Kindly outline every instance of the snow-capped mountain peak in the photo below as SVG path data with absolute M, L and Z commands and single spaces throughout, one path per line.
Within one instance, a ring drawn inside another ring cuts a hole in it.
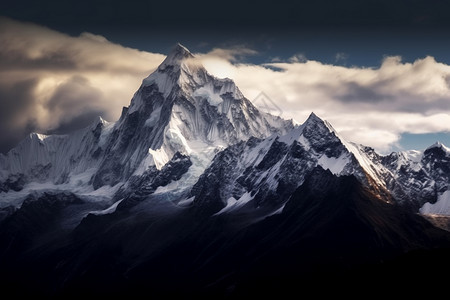
M 331 133 L 338 137 L 338 133 L 337 132 L 328 121 L 324 120 L 318 116 L 313 112 L 312 112 L 304 123 L 303 125 L 304 129 L 302 129 L 307 131 L 311 130 L 316 131 L 318 130 L 319 135 L 327 134 Z
M 305 137 L 308 142 L 307 145 L 316 145 L 312 147 L 320 152 L 325 151 L 326 156 L 338 158 L 339 157 L 338 153 L 342 153 L 341 146 L 354 157 L 360 166 L 371 178 L 377 185 L 385 187 L 385 183 L 381 178 L 383 173 L 388 172 L 378 165 L 367 155 L 365 147 L 348 141 L 338 133 L 328 121 L 322 119 L 313 112 L 312 112 L 306 121 L 298 129 L 301 133 L 297 141 L 305 145 Z
M 179 43 L 173 48 L 171 52 L 165 59 L 158 68 L 159 70 L 163 70 L 171 66 L 173 67 L 180 66 L 183 61 L 187 59 L 193 59 L 194 55 L 185 47 Z
M 313 112 L 311 112 L 304 124 L 312 124 L 321 123 L 325 123 L 325 121 L 323 120 Z
M 146 78 L 134 96 L 128 109 L 125 109 L 115 128 L 116 133 L 106 160 L 94 180 L 96 187 L 106 184 L 116 184 L 119 180 L 119 174 L 122 180 L 132 175 L 140 175 L 153 165 L 160 170 L 177 153 L 190 156 L 201 156 L 197 161 L 203 170 L 213 157 L 215 151 L 253 136 L 263 138 L 275 133 L 283 134 L 292 127 L 292 123 L 260 112 L 249 100 L 245 98 L 231 79 L 220 79 L 210 75 L 190 51 L 178 43 L 172 51 L 157 69 Z M 126 171 L 115 175 L 113 170 L 118 168 Z M 193 168 L 197 166 L 195 162 Z
M 359 167 L 371 178 L 377 185 L 385 186 L 380 174 L 384 172 L 379 166 L 375 164 L 365 151 L 365 147 L 348 141 L 338 133 L 328 121 L 322 119 L 313 112 L 312 112 L 306 121 L 299 127 L 300 135 L 296 140 L 308 150 L 312 149 L 316 154 L 324 154 L 318 162 L 326 169 L 330 169 L 335 174 L 339 174 L 346 175 L 350 173 L 359 173 Z M 366 176 L 362 173 L 357 175 L 363 182 Z
M 354 175 L 360 182 L 384 196 L 385 188 L 380 175 L 381 171 L 370 159 L 360 146 L 345 141 L 328 122 L 323 120 L 312 112 L 303 124 L 295 127 L 283 135 L 274 135 L 262 140 L 252 139 L 228 148 L 215 158 L 211 166 L 207 169 L 193 189 L 191 194 L 194 198 L 194 205 L 200 209 L 218 214 L 236 212 L 243 213 L 244 211 L 257 219 L 278 212 L 282 208 L 290 193 L 302 184 L 307 176 L 318 166 L 338 176 Z M 218 191 L 209 191 L 211 186 L 219 186 Z M 253 211 L 250 207 L 262 208 L 257 211 Z
M 192 92 L 195 87 L 203 86 L 212 76 L 208 74 L 206 70 L 202 65 L 189 50 L 180 44 L 177 44 L 165 59 L 153 73 L 143 80 L 143 86 L 151 86 L 155 84 L 157 85 L 160 92 L 166 97 L 177 87 L 186 92 Z M 132 102 L 131 107 L 134 106 Z
M 449 153 L 450 153 L 450 148 L 447 147 L 439 141 L 437 141 L 437 142 L 427 148 L 425 151 L 430 150 L 434 148 L 439 148 L 443 150 L 444 152 Z
M 308 148 L 310 147 L 305 139 L 305 134 L 309 133 L 313 135 L 322 136 L 331 133 L 331 132 L 336 133 L 329 123 L 323 120 L 319 117 L 313 112 L 309 116 L 304 123 L 295 126 L 294 129 L 289 132 L 285 135 L 279 137 L 279 141 L 291 145 L 295 141 L 296 141 Z

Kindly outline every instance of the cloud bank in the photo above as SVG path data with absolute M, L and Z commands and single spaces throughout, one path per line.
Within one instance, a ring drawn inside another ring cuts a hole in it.
M 98 114 L 109 120 L 116 120 L 121 112 L 121 107 L 127 105 L 143 79 L 163 61 L 165 55 L 140 51 L 124 47 L 110 42 L 103 37 L 89 33 L 83 33 L 76 38 L 38 25 L 19 22 L 6 18 L 0 18 L 0 91 L 0 151 L 4 152 L 13 146 L 31 131 L 65 133 L 88 125 Z
M 400 135 L 405 132 L 412 133 L 450 132 L 450 66 L 437 62 L 430 56 L 418 59 L 412 63 L 403 63 L 400 57 L 385 57 L 378 68 L 345 67 L 313 61 L 297 55 L 285 62 L 276 62 L 262 65 L 235 64 L 212 54 L 214 52 L 199 56 L 207 69 L 214 74 L 218 73 L 224 76 L 234 79 L 245 95 L 251 100 L 258 96 L 261 91 L 270 97 L 283 111 L 283 117 L 303 122 L 312 111 L 328 121 L 348 140 L 371 146 L 384 153 L 398 146 Z
M 256 51 L 241 46 L 230 49 L 214 49 L 208 53 L 196 55 L 213 76 L 233 78 L 247 98 L 253 100 L 263 91 L 283 112 L 282 117 L 291 118 L 302 123 L 312 111 L 330 122 L 346 139 L 373 147 L 380 152 L 387 152 L 397 145 L 402 133 L 428 133 L 450 131 L 450 66 L 438 62 L 431 56 L 418 59 L 412 63 L 402 62 L 401 57 L 385 57 L 378 68 L 350 67 L 326 64 L 308 59 L 300 51 L 285 62 L 278 59 L 263 65 L 246 64 L 241 62 L 249 55 L 254 55 Z M 36 25 L 0 17 L 0 113 L 0 151 L 4 152 L 16 144 L 30 131 L 63 133 L 86 126 L 99 114 L 109 121 L 117 121 L 122 106 L 126 106 L 144 78 L 163 61 L 165 55 L 136 50 L 112 43 L 101 36 L 88 33 L 73 37 Z M 336 63 L 347 60 L 346 53 L 336 53 Z

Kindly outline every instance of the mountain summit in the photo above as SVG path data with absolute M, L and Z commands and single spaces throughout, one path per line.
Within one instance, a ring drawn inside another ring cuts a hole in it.
M 219 79 L 209 74 L 206 70 L 184 46 L 178 44 L 157 69 L 145 79 L 131 101 L 130 107 L 124 111 L 112 132 L 108 148 L 100 168 L 94 177 L 94 187 L 98 188 L 106 184 L 114 185 L 121 181 L 126 180 L 133 174 L 138 175 L 153 165 L 159 170 L 178 152 L 185 155 L 195 156 L 193 169 L 197 170 L 194 176 L 199 176 L 204 167 L 210 162 L 215 151 L 251 137 L 266 137 L 272 134 L 280 134 L 293 127 L 292 123 L 260 112 L 249 100 L 244 97 L 231 79 Z M 115 170 L 121 170 L 120 174 Z
M 180 65 L 181 61 L 186 60 L 184 59 L 194 58 L 194 55 L 185 47 L 179 43 L 177 43 L 177 44 L 173 49 L 171 53 L 170 53 L 159 67 L 159 69 L 163 69 L 169 66 L 173 66 Z
M 183 186 L 193 185 L 198 177 L 208 165 L 217 151 L 251 137 L 263 138 L 275 134 L 284 134 L 293 127 L 292 122 L 261 112 L 243 95 L 231 79 L 220 79 L 210 75 L 192 53 L 178 43 L 158 68 L 145 79 L 132 98 L 129 107 L 124 107 L 120 118 L 116 123 L 96 122 L 91 126 L 72 134 L 60 136 L 52 136 L 34 135 L 23 142 L 6 156 L 0 156 L 0 186 L 2 191 L 21 190 L 30 182 L 47 183 L 47 185 L 38 185 L 36 189 L 46 189 L 49 182 L 56 187 L 92 194 L 91 188 L 98 189 L 106 185 L 113 187 L 106 196 L 113 194 L 119 189 L 127 190 L 131 176 L 138 177 L 153 168 L 161 170 L 177 153 L 188 156 L 193 166 L 189 169 L 188 181 L 183 180 Z M 23 200 L 23 196 L 10 193 L 11 201 L 18 204 Z

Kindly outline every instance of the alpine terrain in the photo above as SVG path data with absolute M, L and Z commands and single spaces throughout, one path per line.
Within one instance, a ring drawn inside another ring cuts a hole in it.
M 307 291 L 322 292 L 316 287 L 333 286 L 336 292 L 346 293 L 353 284 L 380 291 L 397 288 L 405 293 L 413 283 L 432 289 L 444 279 L 434 272 L 450 267 L 450 149 L 438 142 L 424 151 L 395 152 L 384 156 L 377 153 L 372 148 L 346 141 L 329 123 L 313 113 L 302 125 L 260 111 L 243 95 L 232 80 L 217 78 L 210 74 L 184 46 L 178 44 L 157 69 L 144 80 L 117 122 L 111 123 L 99 118 L 88 127 L 66 135 L 46 135 L 33 133 L 5 155 L 0 155 L 0 284 L 4 290 L 33 295 L 59 296 L 108 295 L 191 296 L 211 296 L 300 295 Z

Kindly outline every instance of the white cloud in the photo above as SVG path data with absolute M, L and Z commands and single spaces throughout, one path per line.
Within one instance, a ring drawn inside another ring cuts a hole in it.
M 216 64 L 222 66 L 221 76 L 233 78 L 244 94 L 252 101 L 262 90 L 283 110 L 283 117 L 290 118 L 303 122 L 312 111 L 328 121 L 349 140 L 371 146 L 382 152 L 386 152 L 398 145 L 400 135 L 405 132 L 414 133 L 429 133 L 441 131 L 450 131 L 450 66 L 437 62 L 433 57 L 429 56 L 410 63 L 403 63 L 400 57 L 385 57 L 379 68 L 364 68 L 329 65 L 310 60 L 303 61 L 299 59 L 281 63 L 271 63 L 264 65 L 234 64 L 230 61 L 218 58 Z M 207 53 L 202 59 L 208 59 Z M 209 69 L 207 62 L 204 66 Z M 212 67 L 210 72 L 215 74 Z

